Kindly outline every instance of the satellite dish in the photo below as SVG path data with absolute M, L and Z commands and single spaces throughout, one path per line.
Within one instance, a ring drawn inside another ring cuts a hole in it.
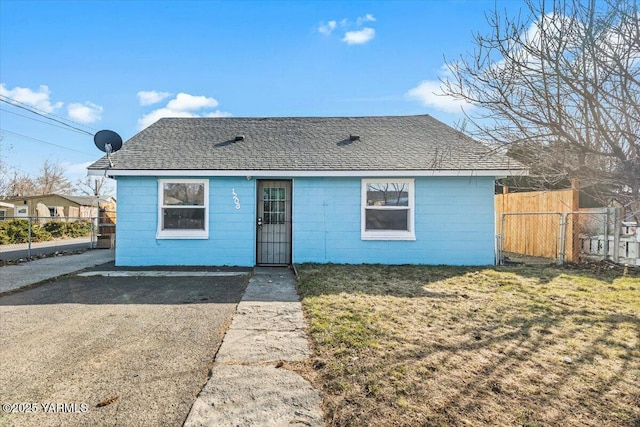
M 109 161 L 110 166 L 113 167 L 113 163 L 110 157 L 110 154 L 119 150 L 122 146 L 123 142 L 121 137 L 116 132 L 109 130 L 102 130 L 97 132 L 94 136 L 94 142 L 98 149 L 106 153 Z
M 94 142 L 98 149 L 109 154 L 118 151 L 122 146 L 123 142 L 121 137 L 116 132 L 109 130 L 101 130 L 96 133 L 94 137 Z

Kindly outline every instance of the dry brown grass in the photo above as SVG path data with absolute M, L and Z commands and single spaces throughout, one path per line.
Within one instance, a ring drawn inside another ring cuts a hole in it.
M 469 425 L 538 426 L 640 426 L 640 279 L 616 270 L 537 268 L 472 268 L 405 266 L 351 266 L 306 264 L 299 266 L 299 284 L 315 354 L 310 362 L 308 378 L 323 392 L 326 421 L 331 426 L 364 425 L 448 426 Z

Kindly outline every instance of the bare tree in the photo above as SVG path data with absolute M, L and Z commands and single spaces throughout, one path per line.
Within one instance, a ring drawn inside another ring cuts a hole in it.
M 33 196 L 55 193 L 64 194 L 83 194 L 93 196 L 110 196 L 113 192 L 113 187 L 109 186 L 110 179 L 105 177 L 87 177 L 82 180 L 77 180 L 75 187 L 66 175 L 66 171 L 59 163 L 46 160 L 40 170 L 40 174 L 34 178 L 25 173 L 21 173 L 0 160 L 0 197 Z
M 59 164 L 51 161 L 47 158 L 40 171 L 40 175 L 35 179 L 37 190 L 37 194 L 48 194 L 52 193 L 69 194 L 73 193 L 73 186 L 67 177 L 66 177 L 64 168 Z
M 3 182 L 0 186 L 0 196 L 6 197 L 21 196 L 30 196 L 36 194 L 36 184 L 32 178 L 25 174 L 20 174 L 15 170 L 11 172 L 7 170 L 6 174 L 3 178 Z M 4 181 L 5 177 L 7 181 Z
M 113 189 L 106 184 L 111 180 L 105 176 L 99 177 L 92 176 L 88 176 L 83 179 L 78 180 L 76 184 L 77 193 L 78 192 L 84 195 L 99 197 L 100 196 L 111 196 Z
M 473 137 L 493 144 L 531 167 L 532 177 L 511 183 L 539 188 L 548 188 L 577 177 L 583 187 L 589 187 L 595 197 L 604 203 L 616 200 L 626 206 L 636 217 L 640 216 L 640 38 L 638 6 L 636 0 L 607 0 L 603 2 L 571 0 L 528 0 L 526 14 L 513 17 L 494 11 L 486 16 L 491 28 L 491 34 L 475 36 L 475 49 L 453 61 L 446 61 L 451 74 L 441 82 L 443 93 L 477 106 L 466 113 L 466 131 Z
M 9 167 L 3 159 L 5 156 L 2 152 L 6 150 L 5 145 L 3 142 L 4 138 L 4 134 L 0 133 L 0 197 L 4 196 L 8 196 L 10 191 L 10 174 Z

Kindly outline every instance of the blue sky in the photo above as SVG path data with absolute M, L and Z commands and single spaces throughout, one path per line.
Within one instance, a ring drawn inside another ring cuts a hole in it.
M 445 98 L 432 96 L 446 56 L 450 60 L 473 48 L 473 33 L 489 31 L 484 13 L 495 6 L 512 14 L 525 5 L 520 1 L 417 1 L 369 2 L 307 1 L 253 2 L 65 1 L 61 2 L 0 0 L 0 94 L 4 100 L 13 99 L 91 133 L 101 129 L 115 129 L 125 140 L 156 119 L 166 116 L 343 116 L 429 114 L 451 125 L 461 117 L 460 105 Z M 91 136 L 52 126 L 53 122 L 0 101 L 0 155 L 6 164 L 22 173 L 36 174 L 46 158 L 63 164 L 72 180 L 86 175 L 84 168 L 101 156 Z

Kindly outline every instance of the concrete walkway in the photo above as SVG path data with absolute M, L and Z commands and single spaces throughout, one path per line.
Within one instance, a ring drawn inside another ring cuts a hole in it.
M 184 425 L 189 427 L 206 426 L 322 426 L 321 397 L 311 384 L 296 373 L 279 367 L 282 361 L 302 361 L 310 356 L 301 303 L 295 289 L 295 277 L 288 268 L 264 268 L 256 267 L 217 354 L 211 377 L 197 398 Z M 24 263 L 0 267 L 0 295 L 24 287 L 87 268 L 113 261 L 115 253 L 111 250 L 91 250 L 81 254 L 45 258 Z
M 322 426 L 321 397 L 311 384 L 296 373 L 277 366 L 279 361 L 301 361 L 310 356 L 301 304 L 295 289 L 295 277 L 288 268 L 264 268 L 256 267 L 216 357 L 211 377 L 197 398 L 185 423 L 186 427 L 211 426 Z
M 72 273 L 87 268 L 110 262 L 114 260 L 114 251 L 110 249 L 94 249 L 80 254 L 49 257 L 13 265 L 0 266 L 0 294 L 8 292 L 60 276 Z

